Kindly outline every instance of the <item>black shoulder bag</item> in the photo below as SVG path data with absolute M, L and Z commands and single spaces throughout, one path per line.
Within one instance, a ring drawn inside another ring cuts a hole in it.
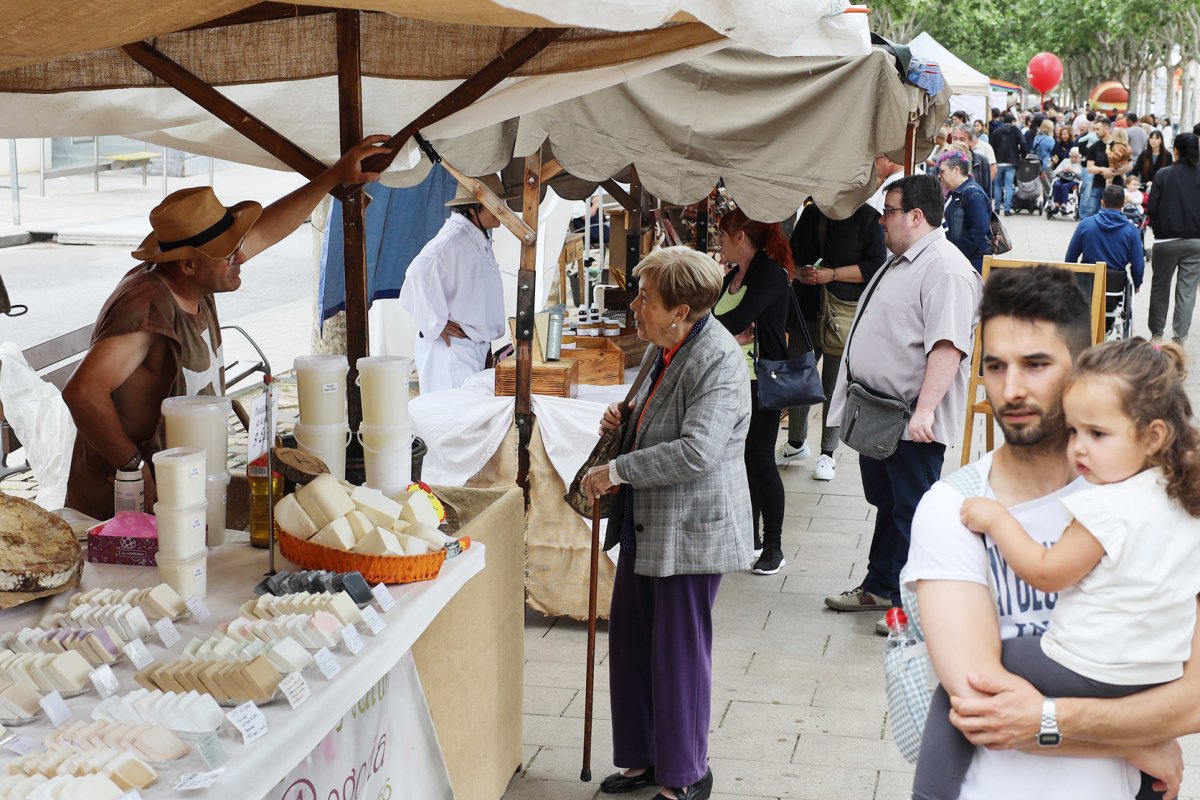
M 769 409 L 781 409 L 820 404 L 826 399 L 816 365 L 816 355 L 812 340 L 794 292 L 789 284 L 787 292 L 795 311 L 800 331 L 809 350 L 798 358 L 789 360 L 774 360 L 759 358 L 757 330 L 755 326 L 752 354 L 758 386 L 758 399 L 761 407 Z

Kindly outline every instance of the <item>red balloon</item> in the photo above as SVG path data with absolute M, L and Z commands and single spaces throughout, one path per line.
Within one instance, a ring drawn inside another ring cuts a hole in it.
M 1053 90 L 1060 83 L 1063 73 L 1063 66 L 1058 57 L 1048 52 L 1041 52 L 1033 57 L 1029 62 L 1027 69 L 1027 77 L 1032 87 L 1043 95 Z

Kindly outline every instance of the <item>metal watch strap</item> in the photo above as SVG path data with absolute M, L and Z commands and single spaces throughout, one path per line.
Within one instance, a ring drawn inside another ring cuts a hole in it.
M 1061 736 L 1057 721 L 1055 697 L 1044 697 L 1042 705 L 1042 710 L 1040 722 L 1040 727 L 1037 738 L 1037 742 L 1040 746 L 1047 747 L 1058 746 L 1061 742 Z

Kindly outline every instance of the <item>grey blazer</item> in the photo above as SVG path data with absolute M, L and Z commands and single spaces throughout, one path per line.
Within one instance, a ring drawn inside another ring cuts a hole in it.
M 751 407 L 749 378 L 744 355 L 729 332 L 712 317 L 700 333 L 680 350 L 663 374 L 643 419 L 637 449 L 629 453 L 636 426 L 650 390 L 649 382 L 638 392 L 617 465 L 618 473 L 633 487 L 635 532 L 637 543 L 635 574 L 658 577 L 683 574 L 718 574 L 749 569 L 752 549 L 752 513 L 743 457 Z M 605 550 L 618 544 L 624 511 L 621 492 L 606 531 Z M 658 348 L 649 347 L 643 361 L 655 358 Z

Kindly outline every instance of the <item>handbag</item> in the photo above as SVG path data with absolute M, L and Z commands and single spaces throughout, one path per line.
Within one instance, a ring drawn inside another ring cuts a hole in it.
M 855 379 L 850 368 L 849 352 L 853 335 L 867 303 L 881 282 L 884 274 L 897 259 L 893 258 L 881 271 L 860 303 L 860 312 L 847 338 L 844 360 L 847 378 L 847 397 L 843 412 L 839 435 L 843 442 L 862 455 L 881 460 L 894 454 L 911 416 L 911 405 L 904 400 L 873 389 L 863 382 Z
M 757 379 L 759 405 L 763 408 L 775 410 L 823 403 L 826 398 L 816 364 L 817 354 L 814 349 L 813 342 L 793 291 L 789 288 L 787 293 L 790 298 L 797 316 L 798 324 L 807 346 L 807 351 L 797 358 L 788 360 L 773 360 L 758 357 L 757 325 L 755 328 L 752 353 L 755 375 Z
M 1000 255 L 1011 251 L 1013 248 L 1010 237 L 1001 220 L 994 209 L 990 210 L 989 231 L 989 239 L 993 255 Z
M 591 452 L 573 479 L 564 497 L 565 502 L 577 513 L 590 520 L 593 512 L 593 504 L 596 499 L 583 492 L 581 485 L 584 477 L 590 469 L 610 463 L 619 453 L 620 447 L 625 438 L 631 412 L 630 404 L 635 398 L 655 362 L 655 358 L 649 358 L 643 365 L 624 400 L 620 405 L 621 423 L 615 428 L 604 431 Z M 606 494 L 599 497 L 601 517 L 606 518 L 611 514 L 615 494 Z
M 852 323 L 858 304 L 857 300 L 842 300 L 831 293 L 824 285 L 822 291 L 816 338 L 817 347 L 822 354 L 840 357 L 844 352 L 847 334 Z

